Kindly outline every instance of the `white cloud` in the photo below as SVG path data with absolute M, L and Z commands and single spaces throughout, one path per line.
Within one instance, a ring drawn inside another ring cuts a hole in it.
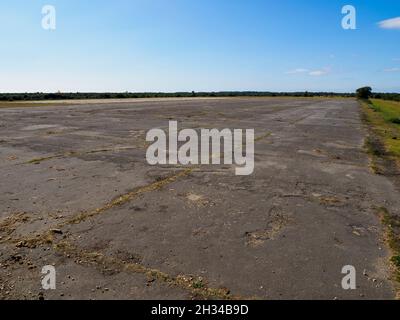
M 387 72 L 400 72 L 400 68 L 394 67 L 396 68 L 391 68 L 385 69 L 382 71 Z
M 310 76 L 321 76 L 326 75 L 330 73 L 330 68 L 325 68 L 317 70 L 311 70 L 303 68 L 296 68 L 298 69 L 291 70 L 286 72 L 285 74 L 291 75 L 298 74 L 306 74 Z
M 388 29 L 400 29 L 400 17 L 396 17 L 397 18 L 388 19 L 380 22 L 377 24 L 381 27 L 379 28 Z
M 286 74 L 294 74 L 305 73 L 309 71 L 308 69 L 300 68 L 292 70 L 286 72 Z
M 314 70 L 310 72 L 309 73 L 310 76 L 321 76 L 329 74 L 330 70 L 329 68 L 323 68 L 325 69 L 318 70 Z

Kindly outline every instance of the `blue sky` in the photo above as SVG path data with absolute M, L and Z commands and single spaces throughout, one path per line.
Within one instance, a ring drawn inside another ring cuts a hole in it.
M 371 85 L 377 91 L 400 92 L 400 29 L 379 27 L 378 23 L 384 20 L 400 17 L 400 0 L 328 0 L 285 0 L 281 1 L 263 0 L 95 0 L 1 0 L 0 8 L 0 92 L 109 91 L 210 91 L 233 90 L 298 91 L 353 91 L 362 85 Z M 357 8 L 357 30 L 345 30 L 341 27 L 342 7 L 349 4 Z M 44 5 L 55 5 L 57 16 L 57 27 L 55 31 L 44 30 L 41 25 L 42 15 L 41 10 Z

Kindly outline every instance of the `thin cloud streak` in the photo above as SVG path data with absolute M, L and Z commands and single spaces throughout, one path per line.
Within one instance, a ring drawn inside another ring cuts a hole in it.
M 395 18 L 384 20 L 378 23 L 379 27 L 383 29 L 400 29 L 400 17 L 397 17 Z
M 286 74 L 296 74 L 305 73 L 309 71 L 308 69 L 300 68 L 292 70 L 286 72 Z
M 315 77 L 320 76 L 326 75 L 330 73 L 330 68 L 326 68 L 314 70 L 311 70 L 303 68 L 299 68 L 292 70 L 291 70 L 284 73 L 288 75 L 305 74 Z
M 396 67 L 394 68 L 389 68 L 382 70 L 385 72 L 400 72 L 400 68 Z
M 310 76 L 312 76 L 316 77 L 326 75 L 330 73 L 330 69 L 328 68 L 323 68 L 325 69 L 318 70 L 314 70 L 310 72 L 309 73 Z

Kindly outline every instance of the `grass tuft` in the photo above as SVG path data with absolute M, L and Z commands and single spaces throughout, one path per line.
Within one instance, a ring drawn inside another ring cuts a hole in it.
M 383 225 L 385 229 L 385 239 L 389 247 L 392 252 L 392 256 L 390 260 L 393 266 L 395 277 L 400 286 L 400 217 L 391 213 L 387 208 L 382 207 L 378 209 L 380 218 Z

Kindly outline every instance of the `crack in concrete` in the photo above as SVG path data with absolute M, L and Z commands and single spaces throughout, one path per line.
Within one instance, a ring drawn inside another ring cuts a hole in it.
M 117 258 L 109 257 L 97 252 L 87 252 L 78 248 L 65 240 L 69 237 L 65 235 L 63 240 L 58 242 L 54 239 L 56 234 L 62 233 L 61 228 L 71 224 L 78 224 L 89 218 L 102 213 L 116 206 L 120 206 L 128 202 L 142 194 L 155 191 L 171 183 L 175 182 L 178 178 L 189 175 L 193 171 L 193 167 L 161 180 L 137 189 L 119 197 L 100 208 L 79 214 L 42 233 L 33 236 L 10 240 L 0 241 L 0 243 L 12 243 L 21 248 L 24 247 L 32 249 L 44 245 L 51 245 L 55 251 L 61 253 L 68 258 L 74 258 L 87 264 L 104 265 L 115 268 L 121 271 L 127 271 L 135 273 L 145 274 L 150 278 L 191 291 L 193 295 L 208 299 L 238 300 L 244 298 L 232 295 L 227 288 L 214 288 L 208 287 L 205 281 L 200 277 L 182 275 L 172 276 L 159 270 L 146 267 L 138 263 L 126 262 Z M 29 221 L 25 214 L 19 214 L 18 216 L 7 218 L 0 226 L 0 230 L 4 229 L 13 225 L 18 222 L 23 223 Z
M 120 272 L 131 272 L 146 275 L 150 281 L 158 280 L 158 281 L 190 291 L 195 296 L 199 296 L 206 299 L 243 300 L 243 297 L 232 295 L 228 289 L 224 288 L 212 288 L 208 286 L 206 281 L 201 277 L 182 275 L 173 276 L 159 270 L 150 268 L 138 263 L 127 262 L 117 258 L 106 256 L 98 252 L 90 252 L 81 250 L 67 241 L 60 241 L 53 246 L 54 250 L 64 255 L 64 256 L 78 260 L 77 263 L 91 265 L 102 266 L 115 269 Z

